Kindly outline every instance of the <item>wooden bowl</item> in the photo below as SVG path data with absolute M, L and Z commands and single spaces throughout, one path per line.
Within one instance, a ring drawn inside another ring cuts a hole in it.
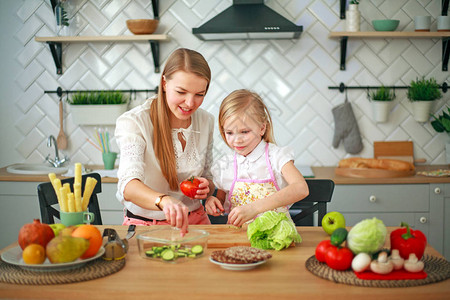
M 152 34 L 156 29 L 158 25 L 159 21 L 154 19 L 130 19 L 126 21 L 126 22 L 128 29 L 134 34 Z

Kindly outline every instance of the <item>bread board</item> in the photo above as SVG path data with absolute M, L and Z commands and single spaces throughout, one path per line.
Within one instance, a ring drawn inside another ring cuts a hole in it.
M 403 177 L 407 177 L 415 175 L 415 170 L 405 171 L 398 171 L 381 169 L 365 168 L 341 168 L 337 167 L 334 174 L 346 177 L 365 178 L 390 178 Z

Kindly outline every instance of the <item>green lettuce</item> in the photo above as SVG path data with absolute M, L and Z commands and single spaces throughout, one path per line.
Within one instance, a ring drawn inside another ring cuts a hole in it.
M 384 245 L 387 234 L 387 230 L 382 220 L 375 218 L 370 219 L 366 219 L 361 221 L 352 227 L 348 234 L 347 239 L 347 245 L 353 253 L 357 254 L 362 252 L 369 253 L 374 253 L 382 249 Z
M 292 242 L 299 243 L 302 241 L 301 237 L 297 231 L 294 223 L 283 213 L 279 213 L 272 211 L 267 211 L 262 215 L 255 219 L 252 223 L 248 225 L 247 231 L 247 235 L 252 247 L 263 249 L 270 249 L 281 250 L 290 246 Z

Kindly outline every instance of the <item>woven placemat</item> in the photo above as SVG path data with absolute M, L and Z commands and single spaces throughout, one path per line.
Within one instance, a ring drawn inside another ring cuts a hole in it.
M 119 260 L 107 261 L 99 258 L 85 264 L 84 266 L 78 268 L 67 270 L 51 272 L 33 271 L 23 269 L 19 266 L 6 263 L 0 260 L 0 282 L 27 285 L 47 285 L 72 283 L 90 280 L 104 277 L 117 272 L 125 266 L 125 259 Z
M 365 280 L 357 278 L 357 277 L 352 270 L 342 271 L 333 270 L 324 263 L 319 262 L 313 254 L 306 262 L 306 268 L 315 275 L 324 279 L 340 283 L 359 286 L 372 287 L 407 287 L 418 286 L 442 281 L 450 278 L 450 263 L 444 259 L 429 255 L 425 255 L 422 259 L 425 264 L 424 270 L 427 274 L 427 278 L 415 280 Z

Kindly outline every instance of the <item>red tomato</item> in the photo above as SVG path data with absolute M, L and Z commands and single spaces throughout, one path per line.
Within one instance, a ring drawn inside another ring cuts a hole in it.
M 200 180 L 195 178 L 192 175 L 192 177 L 188 179 L 183 181 L 180 186 L 180 188 L 184 195 L 189 196 L 187 197 L 193 198 L 195 197 L 200 183 Z
M 317 260 L 321 262 L 325 262 L 326 255 L 327 249 L 331 246 L 332 246 L 331 242 L 328 238 L 328 240 L 324 240 L 319 243 L 316 248 L 315 252 L 315 256 Z
M 328 248 L 325 256 L 326 264 L 331 268 L 337 270 L 346 270 L 350 268 L 352 263 L 353 255 L 352 251 L 348 248 L 345 247 L 339 248 L 333 245 Z

